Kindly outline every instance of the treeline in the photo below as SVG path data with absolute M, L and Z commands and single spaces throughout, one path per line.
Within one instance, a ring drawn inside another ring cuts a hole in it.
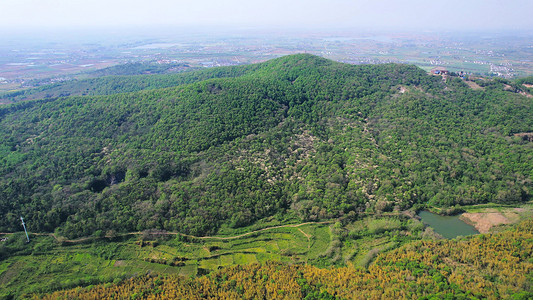
M 121 64 L 101 69 L 86 73 L 88 76 L 95 77 L 109 76 L 122 75 L 131 75 L 154 74 L 168 74 L 182 72 L 191 68 L 188 64 L 178 63 L 163 63 L 163 64 L 155 62 L 134 62 L 130 63 Z
M 53 231 L 71 237 L 90 235 L 98 230 L 135 231 L 154 228 L 199 235 L 216 233 L 220 226 L 240 227 L 269 216 L 294 216 L 304 220 L 356 217 L 361 214 L 397 210 L 426 205 L 448 206 L 495 201 L 503 204 L 531 199 L 533 144 L 512 134 L 533 131 L 533 99 L 504 89 L 505 83 L 495 81 L 484 91 L 473 91 L 456 77 L 446 82 L 413 66 L 395 64 L 354 66 L 337 63 L 310 55 L 294 55 L 256 65 L 213 69 L 179 75 L 183 84 L 169 88 L 101 96 L 69 97 L 57 100 L 30 101 L 0 107 L 0 231 L 20 231 L 18 219 L 23 214 L 30 231 Z M 171 83 L 175 75 L 166 75 L 160 81 Z M 131 85 L 135 86 L 138 77 L 131 77 Z
M 215 78 L 232 77 L 241 76 L 249 70 L 256 69 L 255 65 L 232 67 L 222 67 L 213 69 L 197 70 L 192 69 L 185 65 L 156 65 L 141 63 L 133 63 L 108 68 L 96 71 L 88 75 L 91 78 L 81 79 L 74 79 L 11 92 L 0 93 L 0 98 L 12 102 L 17 102 L 49 98 L 53 99 L 63 97 L 89 95 L 107 95 L 165 88 L 186 84 L 208 79 Z
M 322 269 L 308 265 L 273 263 L 228 267 L 198 278 L 187 278 L 165 275 L 147 275 L 124 280 L 118 284 L 99 285 L 57 292 L 46 295 L 38 295 L 34 298 L 53 299 L 89 299 L 112 298 L 159 299 L 347 299 L 355 298 L 392 299 L 530 299 L 533 295 L 531 280 L 533 269 L 531 258 L 533 254 L 533 245 L 530 241 L 533 237 L 533 221 L 529 220 L 522 223 L 512 230 L 497 234 L 473 236 L 466 239 L 457 240 L 419 241 L 408 244 L 385 254 L 381 254 L 368 269 L 352 267 Z

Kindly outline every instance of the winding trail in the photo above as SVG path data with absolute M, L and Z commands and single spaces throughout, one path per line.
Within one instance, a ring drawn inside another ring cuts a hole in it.
M 225 237 L 209 236 L 199 237 L 188 235 L 187 235 L 180 233 L 169 233 L 172 234 L 179 234 L 199 239 L 212 239 L 227 240 L 236 239 L 249 235 L 263 231 L 265 231 L 280 228 L 297 228 L 305 225 L 314 224 L 325 224 L 332 223 L 335 221 L 325 221 L 321 222 L 307 222 L 298 224 L 288 225 L 282 225 L 270 227 L 265 228 L 252 231 L 242 234 L 234 236 L 229 237 Z M 309 239 L 309 236 L 304 232 L 300 229 L 298 230 L 301 232 Z
M 234 236 L 225 237 L 215 236 L 196 236 L 178 232 L 163 232 L 158 234 L 163 235 L 179 235 L 191 238 L 203 240 L 209 239 L 228 240 L 237 239 L 260 232 L 274 229 L 285 228 L 296 228 L 309 240 L 311 236 L 303 231 L 299 227 L 311 224 L 328 224 L 336 222 L 334 221 L 323 221 L 321 222 L 306 222 L 298 224 L 281 225 L 255 230 Z M 56 236 L 54 233 L 28 233 L 34 235 L 39 235 L 41 236 L 45 235 L 53 237 L 56 241 L 60 242 L 75 243 L 83 242 L 94 238 L 96 237 L 85 237 L 71 240 Z M 138 235 L 144 234 L 138 231 L 136 232 L 132 232 L 117 234 L 117 236 Z M 14 233 L 0 233 L 0 235 L 10 235 Z

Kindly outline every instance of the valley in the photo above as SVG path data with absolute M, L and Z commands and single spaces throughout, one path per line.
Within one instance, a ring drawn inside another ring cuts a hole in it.
M 131 234 L 123 234 L 113 237 L 96 237 L 77 241 L 55 240 L 51 237 L 32 235 L 31 255 L 25 254 L 29 245 L 10 243 L 9 248 L 20 252 L 0 263 L 0 280 L 4 291 L 0 296 L 15 295 L 27 297 L 34 293 L 50 292 L 56 289 L 67 289 L 80 286 L 89 286 L 86 290 L 77 288 L 77 292 L 90 293 L 94 285 L 105 283 L 108 288 L 115 284 L 124 284 L 142 274 L 170 279 L 177 275 L 187 278 L 202 278 L 202 276 L 237 266 L 257 268 L 279 261 L 279 267 L 286 265 L 325 267 L 333 266 L 358 270 L 364 270 L 376 259 L 381 262 L 383 254 L 398 248 L 404 248 L 420 240 L 430 243 L 438 238 L 427 230 L 419 221 L 392 216 L 366 218 L 352 223 L 334 225 L 311 223 L 273 228 L 235 237 L 217 237 L 201 239 L 154 231 Z M 468 243 L 473 238 L 457 238 L 452 243 Z M 499 232 L 509 232 L 508 227 Z M 486 272 L 481 269 L 474 272 Z M 493 239 L 496 235 L 487 237 Z
M 266 293 L 291 299 L 299 295 L 314 299 L 349 296 L 350 290 L 339 289 L 349 281 L 365 283 L 351 288 L 352 292 L 364 290 L 371 295 L 410 298 L 451 296 L 485 298 L 495 294 L 526 299 L 531 293 L 531 209 L 533 144 L 520 133 L 533 132 L 533 99 L 527 95 L 531 79 L 463 78 L 453 75 L 432 75 L 415 66 L 402 64 L 350 65 L 307 54 L 295 54 L 256 64 L 185 71 L 177 74 L 113 75 L 37 87 L 11 96 L 13 104 L 0 106 L 0 231 L 7 240 L 0 242 L 0 281 L 2 298 L 89 297 L 94 290 L 104 294 L 131 284 L 141 297 L 174 291 L 171 286 L 159 291 L 156 285 L 191 286 L 197 296 L 220 292 L 229 297 Z M 444 214 L 462 214 L 484 234 L 445 240 L 415 216 L 422 209 Z M 262 273 L 271 278 L 277 269 L 292 275 L 261 291 L 245 278 Z M 23 216 L 32 240 L 26 244 L 19 217 Z M 506 218 L 499 221 L 490 213 Z

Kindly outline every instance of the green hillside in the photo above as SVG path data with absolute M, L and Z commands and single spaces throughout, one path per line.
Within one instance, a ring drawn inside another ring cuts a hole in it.
M 230 77 L 240 76 L 250 69 L 258 67 L 253 65 L 234 67 L 225 67 L 193 71 L 186 66 L 176 65 L 163 65 L 163 66 L 139 63 L 114 66 L 79 76 L 89 77 L 84 79 L 75 79 L 16 91 L 0 93 L 0 99 L 9 102 L 16 102 L 41 99 L 54 99 L 60 97 L 90 95 L 108 95 L 121 93 L 172 87 L 180 85 L 213 78 Z M 176 74 L 166 74 L 166 72 L 179 72 Z M 173 67 L 178 69 L 173 71 Z M 37 80 L 35 84 L 40 83 Z M 183 70 L 179 69 L 181 66 Z
M 54 299 L 96 299 L 100 298 L 171 299 L 360 299 L 526 299 L 533 297 L 532 281 L 533 265 L 531 258 L 533 247 L 531 242 L 533 221 L 529 220 L 504 233 L 476 236 L 459 240 L 413 242 L 384 254 L 379 255 L 374 263 L 368 268 L 348 267 L 323 269 L 307 264 L 291 264 L 275 262 L 234 266 L 222 268 L 207 275 L 194 278 L 171 275 L 150 274 L 121 280 L 115 280 L 114 284 L 103 284 L 45 294 L 34 295 L 35 298 Z
M 98 78 L 86 83 L 93 90 L 111 90 L 103 84 L 114 84 L 121 78 L 121 93 L 95 96 L 78 96 L 22 102 L 0 108 L 0 232 L 20 231 L 19 215 L 25 216 L 30 232 L 53 232 L 70 237 L 91 235 L 98 230 L 124 232 L 155 228 L 198 235 L 213 234 L 224 228 L 236 228 L 273 216 L 281 221 L 291 219 L 309 221 L 341 218 L 356 219 L 360 214 L 399 210 L 426 205 L 445 207 L 456 205 L 490 202 L 510 203 L 530 200 L 533 192 L 533 143 L 513 133 L 533 132 L 533 99 L 505 89 L 505 82 L 488 81 L 482 89 L 473 90 L 459 78 L 431 76 L 414 66 L 396 64 L 353 66 L 303 54 L 284 57 L 256 65 L 212 69 L 181 74 Z

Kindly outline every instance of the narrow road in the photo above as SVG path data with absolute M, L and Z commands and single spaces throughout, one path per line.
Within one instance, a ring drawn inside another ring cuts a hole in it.
M 325 221 L 321 222 L 307 222 L 299 224 L 288 225 L 284 225 L 269 227 L 249 232 L 235 236 L 227 237 L 208 236 L 202 237 L 197 237 L 188 235 L 184 235 L 186 236 L 193 237 L 199 239 L 214 239 L 227 240 L 236 239 L 249 235 L 259 232 L 264 231 L 280 228 L 295 228 L 306 225 L 311 224 L 325 224 L 332 223 L 335 221 Z M 300 230 L 305 236 L 309 239 L 309 236 L 302 231 Z M 180 233 L 170 233 L 173 234 L 182 234 Z
M 241 238 L 250 235 L 260 232 L 274 229 L 285 228 L 297 228 L 305 225 L 314 224 L 328 224 L 336 221 L 324 221 L 322 222 L 308 222 L 297 224 L 282 225 L 264 228 L 244 233 L 239 235 L 227 237 L 211 236 L 195 236 L 177 232 L 167 232 L 161 234 L 172 235 L 179 235 L 196 239 L 200 239 L 203 240 L 208 239 L 229 240 Z M 53 237 L 56 241 L 60 241 L 69 243 L 73 243 L 84 242 L 95 237 L 85 237 L 71 240 L 62 237 L 58 237 L 53 233 L 28 233 L 34 235 L 47 235 Z M 140 232 L 129 232 L 127 233 L 117 234 L 117 236 L 136 235 L 140 235 L 144 233 Z M 298 230 L 309 240 L 310 236 L 304 232 L 300 229 Z M 0 233 L 0 235 L 9 235 L 14 233 Z

